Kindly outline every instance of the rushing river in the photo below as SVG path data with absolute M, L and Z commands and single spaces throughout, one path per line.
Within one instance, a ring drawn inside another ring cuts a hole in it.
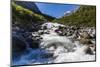
M 92 51 L 92 47 L 91 50 L 93 53 L 94 54 L 90 54 L 86 53 L 86 51 L 88 48 L 88 46 L 86 45 L 82 45 L 81 42 L 80 44 L 78 40 L 73 41 L 72 38 L 73 40 L 73 36 L 64 36 L 66 35 L 61 36 L 57 33 L 63 33 L 60 31 L 55 32 L 55 30 L 57 30 L 59 26 L 63 26 L 63 27 L 65 26 L 60 24 L 54 23 L 46 23 L 44 24 L 43 24 L 41 28 L 45 27 L 46 25 L 46 29 L 44 30 L 42 31 L 46 33 L 39 34 L 41 35 L 38 36 L 40 37 L 36 37 L 39 38 L 41 37 L 39 45 L 39 48 L 38 49 L 34 49 L 30 48 L 27 46 L 28 49 L 22 54 L 20 55 L 15 54 L 11 57 L 13 57 L 12 61 L 12 65 L 20 65 L 35 64 L 40 64 L 55 63 L 70 62 L 85 61 L 94 61 L 95 59 L 95 51 Z M 37 32 L 33 32 L 32 35 L 34 38 L 37 34 Z M 95 40 L 91 40 L 94 42 L 95 44 Z M 43 30 L 41 30 L 37 31 L 40 32 Z

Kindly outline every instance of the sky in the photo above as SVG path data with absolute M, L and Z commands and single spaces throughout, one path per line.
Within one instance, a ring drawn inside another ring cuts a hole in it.
M 63 14 L 65 13 L 69 13 L 79 7 L 79 5 L 76 5 L 72 4 L 74 5 L 70 4 L 58 4 L 50 3 L 52 4 L 48 3 L 36 3 L 38 7 L 41 12 L 49 15 L 54 17 L 59 18 L 65 15 Z

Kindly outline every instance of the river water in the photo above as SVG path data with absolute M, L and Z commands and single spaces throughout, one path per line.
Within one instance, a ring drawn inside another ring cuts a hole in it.
M 65 26 L 60 24 L 54 23 L 46 23 L 42 25 L 42 27 L 46 25 L 47 27 L 48 28 L 44 31 L 48 31 L 50 33 L 44 33 L 39 36 L 43 38 L 39 41 L 41 41 L 39 47 L 41 48 L 35 49 L 29 49 L 24 53 L 19 56 L 19 57 L 16 55 L 13 56 L 14 60 L 12 61 L 12 65 L 20 65 L 35 64 L 42 64 L 55 63 L 70 62 L 85 61 L 94 61 L 95 59 L 95 51 L 94 54 L 90 55 L 92 54 L 86 54 L 85 51 L 88 47 L 88 46 L 80 44 L 79 41 L 75 41 L 73 42 L 70 38 L 73 36 L 61 36 L 57 34 L 58 33 L 54 31 L 59 28 L 57 27 L 60 26 Z M 35 35 L 34 33 L 31 35 Z M 27 48 L 29 48 L 28 46 Z

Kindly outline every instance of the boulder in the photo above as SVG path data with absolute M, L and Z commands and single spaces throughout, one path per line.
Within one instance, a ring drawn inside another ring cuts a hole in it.
M 36 49 L 39 48 L 39 41 L 34 40 L 34 42 L 33 40 L 31 45 L 30 43 L 30 48 Z
M 43 59 L 44 58 L 49 58 L 53 57 L 53 53 L 45 53 L 41 55 Z
M 22 40 L 17 37 L 13 36 L 12 39 L 12 51 L 15 52 L 25 52 L 23 51 L 27 50 L 27 46 L 26 42 Z
M 80 41 L 81 44 L 88 44 L 86 45 L 91 44 L 92 44 L 91 40 L 89 39 L 81 38 Z
M 86 54 L 94 55 L 92 54 L 94 54 L 90 47 L 89 46 L 86 50 Z
M 90 39 L 92 37 L 86 32 L 85 32 L 81 34 L 81 38 Z

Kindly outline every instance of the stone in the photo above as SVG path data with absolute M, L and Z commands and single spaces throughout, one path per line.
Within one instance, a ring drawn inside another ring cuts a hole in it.
M 91 40 L 89 39 L 87 39 L 81 38 L 80 41 L 81 44 L 92 44 Z
M 90 39 L 92 37 L 86 32 L 85 32 L 81 34 L 81 37 L 86 39 Z
M 32 41 L 32 45 L 31 43 L 30 48 L 36 49 L 39 48 L 39 42 L 37 41 Z
M 27 44 L 22 40 L 16 37 L 12 37 L 12 51 L 15 52 L 25 52 L 23 51 L 27 50 Z
M 86 50 L 86 54 L 94 55 L 92 54 L 94 54 L 90 47 L 89 46 Z

